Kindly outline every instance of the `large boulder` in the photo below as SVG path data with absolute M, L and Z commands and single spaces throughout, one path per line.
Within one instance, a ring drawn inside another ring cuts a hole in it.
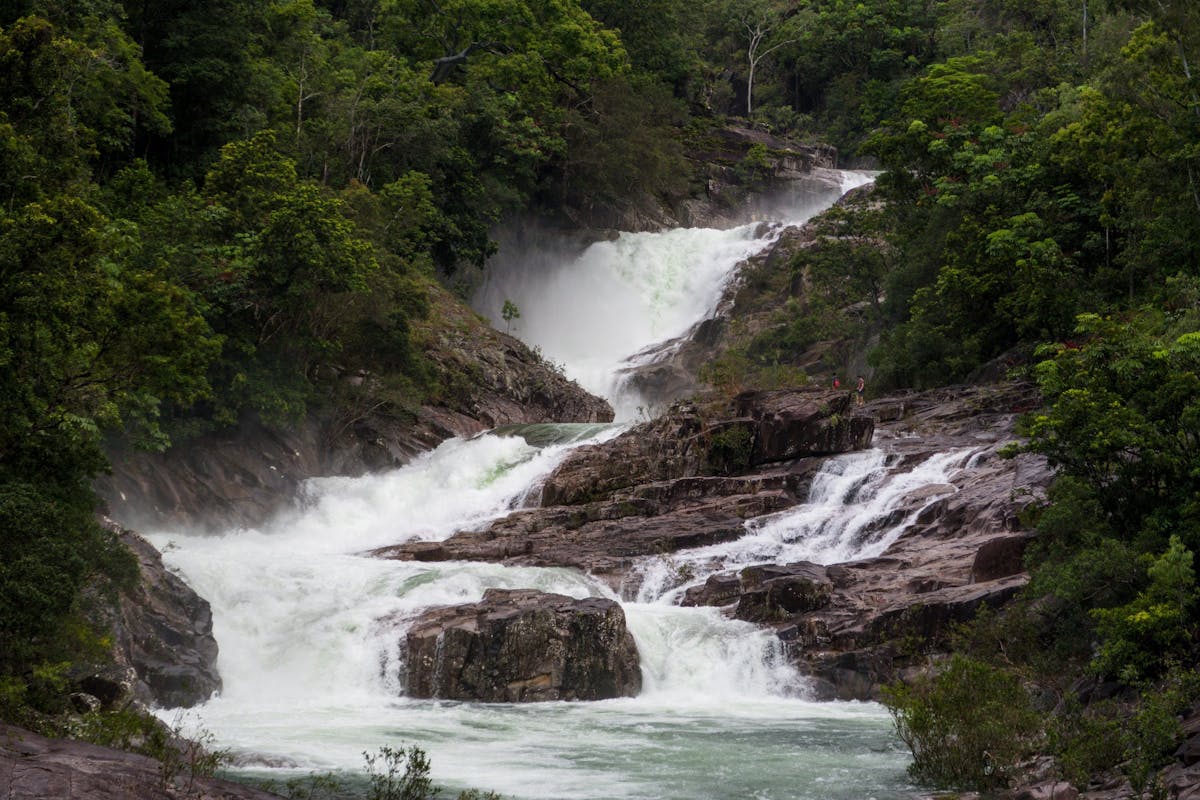
M 159 553 L 151 544 L 133 531 L 116 528 L 115 523 L 106 522 L 117 530 L 121 541 L 137 558 L 141 577 L 133 589 L 123 592 L 107 623 L 113 634 L 113 665 L 79 680 L 82 691 L 97 697 L 106 708 L 120 706 L 132 699 L 147 704 L 168 707 L 189 707 L 205 701 L 222 686 L 216 666 L 218 646 L 213 634 L 211 607 L 181 579 L 166 569 Z
M 405 638 L 403 676 L 406 693 L 412 697 L 497 702 L 526 702 L 564 700 L 597 700 L 636 695 L 642 687 L 638 653 L 619 603 L 601 598 L 578 599 L 530 590 L 489 589 L 480 603 L 430 609 L 411 626 Z

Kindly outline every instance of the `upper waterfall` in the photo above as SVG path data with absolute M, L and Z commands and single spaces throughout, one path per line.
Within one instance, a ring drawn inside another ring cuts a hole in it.
M 640 398 L 622 388 L 619 372 L 629 359 L 647 347 L 686 334 L 692 327 L 714 314 L 727 284 L 741 262 L 766 248 L 786 225 L 801 224 L 831 205 L 848 189 L 871 180 L 865 173 L 843 172 L 842 188 L 792 194 L 776 221 L 752 222 L 730 229 L 676 229 L 655 233 L 621 233 L 614 240 L 597 242 L 574 254 L 546 243 L 516 252 L 502 249 L 489 268 L 488 278 L 471 303 L 501 330 L 508 330 L 564 369 L 566 375 L 612 404 L 619 420 L 635 419 L 642 410 Z M 521 316 L 504 320 L 505 302 L 514 304 Z

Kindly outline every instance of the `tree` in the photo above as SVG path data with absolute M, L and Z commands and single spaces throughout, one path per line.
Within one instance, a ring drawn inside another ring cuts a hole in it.
M 165 113 L 168 86 L 142 66 L 135 46 L 114 22 L 94 19 L 77 32 L 68 31 L 41 17 L 24 17 L 0 32 L 0 121 L 14 146 L 28 150 L 21 173 L 23 199 L 32 199 L 36 191 L 54 191 L 91 177 L 91 170 L 101 161 L 127 159 L 135 135 L 140 132 L 167 133 L 171 128 Z
M 1027 420 L 1028 450 L 1046 455 L 1062 474 L 1079 480 L 1089 487 L 1115 530 L 1149 550 L 1165 547 L 1168 533 L 1178 535 L 1185 546 L 1194 552 L 1200 544 L 1200 506 L 1196 501 L 1200 487 L 1200 337 L 1195 320 L 1187 321 L 1184 333 L 1166 332 L 1160 314 L 1146 311 L 1129 322 L 1093 314 L 1082 315 L 1072 340 L 1044 347 L 1035 374 L 1048 403 L 1047 409 Z
M 502 318 L 506 323 L 506 333 L 508 333 L 512 320 L 520 318 L 521 315 L 518 306 L 509 299 L 505 299 L 502 309 Z
M 111 222 L 78 197 L 64 196 L 27 206 L 4 221 L 0 242 L 0 385 L 0 403 L 6 423 L 0 430 L 0 461 L 28 474 L 39 474 L 56 458 L 86 476 L 98 470 L 97 452 L 101 427 L 135 423 L 151 441 L 162 439 L 157 422 L 162 404 L 191 402 L 209 391 L 203 375 L 219 344 L 195 309 L 192 296 L 157 276 L 129 269 L 130 250 L 137 247 L 137 229 Z
M 124 0 L 126 28 L 141 47 L 145 66 L 169 84 L 174 133 L 168 138 L 159 132 L 148 141 L 152 161 L 194 178 L 202 175 L 206 163 L 225 142 L 251 133 L 264 123 L 265 107 L 275 88 L 269 85 L 271 75 L 255 68 L 256 33 L 269 29 L 266 16 L 273 4 L 251 0 L 158 0 L 151 2 Z
M 1036 750 L 1041 734 L 1041 721 L 1019 679 L 1011 673 L 960 655 L 955 655 L 946 667 L 935 675 L 922 677 L 908 685 L 887 686 L 884 702 L 893 716 L 900 737 L 910 749 L 914 760 L 908 771 L 917 779 L 945 787 L 987 790 L 1005 787 L 1020 763 Z
M 633 70 L 650 74 L 670 88 L 678 96 L 685 96 L 688 84 L 700 67 L 697 52 L 702 43 L 698 41 L 695 9 L 683 0 L 584 0 L 581 4 L 588 14 L 618 34 L 628 53 Z
M 746 114 L 749 118 L 753 113 L 753 99 L 756 71 L 763 60 L 780 49 L 799 40 L 800 15 L 770 0 L 758 0 L 752 3 L 740 4 L 737 21 L 746 43 L 746 54 L 748 65 L 746 99 Z
M 1146 571 L 1150 583 L 1132 602 L 1121 606 L 1092 609 L 1101 643 L 1091 663 L 1092 670 L 1102 676 L 1118 677 L 1129 684 L 1155 677 L 1172 661 L 1184 661 L 1190 656 L 1194 640 L 1194 610 L 1197 594 L 1192 552 L 1184 546 L 1178 536 L 1171 536 L 1166 551 L 1150 559 Z

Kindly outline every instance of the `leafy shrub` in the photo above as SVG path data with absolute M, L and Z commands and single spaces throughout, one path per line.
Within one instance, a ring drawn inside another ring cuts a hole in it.
M 1125 762 L 1122 769 L 1136 792 L 1141 793 L 1155 781 L 1157 770 L 1170 762 L 1183 734 L 1178 715 L 1192 705 L 1200 695 L 1200 672 L 1193 670 L 1172 669 L 1163 680 L 1143 691 L 1140 706 L 1122 725 Z
M 1057 757 L 1063 776 L 1078 786 L 1085 786 L 1095 775 L 1117 768 L 1127 777 L 1134 791 L 1140 794 L 1153 787 L 1158 769 L 1170 762 L 1183 733 L 1178 716 L 1200 696 L 1200 672 L 1175 668 L 1157 683 L 1144 685 L 1139 700 L 1133 705 L 1104 701 L 1084 708 L 1072 700 L 1056 720 L 1050 740 L 1051 749 Z
M 415 746 L 408 748 L 394 748 L 384 745 L 375 754 L 363 753 L 370 783 L 369 800 L 427 800 L 435 796 L 436 792 L 429 776 L 430 763 L 424 751 Z
M 1009 672 L 966 657 L 955 655 L 945 669 L 934 675 L 921 677 L 910 684 L 894 684 L 886 688 L 883 699 L 894 719 L 899 736 L 911 750 L 914 760 L 909 772 L 916 780 L 946 787 L 986 790 L 1004 787 L 1019 763 L 1035 751 L 1042 738 L 1041 717 L 1032 709 L 1028 695 L 1016 677 Z
M 26 482 L 0 482 L 0 572 L 0 674 L 23 676 L 31 683 L 24 700 L 43 711 L 56 711 L 49 706 L 66 701 L 49 690 L 37 674 L 44 664 L 71 660 L 96 638 L 88 625 L 81 620 L 79 595 L 84 585 L 97 576 L 105 576 L 125 586 L 137 576 L 137 564 L 111 533 L 97 525 L 88 497 Z
M 731 474 L 750 468 L 753 443 L 753 433 L 746 425 L 735 424 L 717 432 L 712 435 L 708 452 L 708 461 L 711 467 L 720 473 Z
M 1167 551 L 1152 560 L 1146 571 L 1151 584 L 1131 602 L 1120 607 L 1095 609 L 1091 612 L 1096 621 L 1101 644 L 1092 662 L 1093 670 L 1102 675 L 1116 675 L 1129 684 L 1146 677 L 1154 677 L 1170 659 L 1186 656 L 1193 645 L 1189 611 L 1194 604 L 1196 595 L 1192 552 L 1185 547 L 1178 537 L 1172 536 Z
M 698 376 L 700 380 L 708 383 L 724 394 L 732 395 L 742 391 L 747 382 L 751 367 L 750 363 L 744 351 L 732 349 L 723 353 L 715 359 L 705 364 L 700 368 Z

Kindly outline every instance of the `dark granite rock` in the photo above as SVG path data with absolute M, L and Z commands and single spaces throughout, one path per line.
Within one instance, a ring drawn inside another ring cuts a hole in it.
M 773 622 L 821 609 L 829 605 L 833 587 L 823 566 L 806 562 L 791 564 L 748 567 L 739 574 L 743 590 L 734 612 L 734 618 L 754 622 Z
M 1033 536 L 1027 531 L 1013 535 L 996 537 L 981 544 L 976 553 L 971 572 L 971 582 L 985 582 L 1015 575 L 1024 571 L 1024 553 Z
M 686 590 L 681 606 L 737 604 L 732 614 L 735 618 L 748 621 L 770 623 L 780 621 L 802 613 L 818 610 L 828 605 L 833 588 L 825 567 L 807 561 L 784 565 L 763 565 L 748 567 L 737 573 L 721 573 L 709 577 L 705 584 Z M 792 639 L 800 634 L 792 633 Z
M 404 652 L 404 684 L 409 696 L 491 702 L 527 702 L 557 700 L 596 700 L 636 695 L 642 687 L 638 653 L 619 603 L 599 598 L 578 599 L 530 590 L 490 589 L 480 603 L 432 609 L 422 614 L 406 634 Z
M 222 686 L 216 667 L 218 647 L 212 631 L 212 618 L 209 603 L 199 596 L 181 579 L 166 569 L 157 550 L 134 531 L 119 529 L 120 540 L 137 556 L 141 578 L 131 591 L 123 593 L 107 621 L 113 635 L 113 665 L 80 677 L 77 682 L 82 690 L 97 697 L 106 708 L 122 707 L 131 699 L 166 707 L 192 706 L 206 700 Z
M 680 605 L 687 607 L 702 606 L 721 606 L 728 605 L 737 601 L 742 593 L 742 583 L 739 575 L 735 573 L 720 573 L 708 577 L 704 584 L 687 589 L 684 593 Z

